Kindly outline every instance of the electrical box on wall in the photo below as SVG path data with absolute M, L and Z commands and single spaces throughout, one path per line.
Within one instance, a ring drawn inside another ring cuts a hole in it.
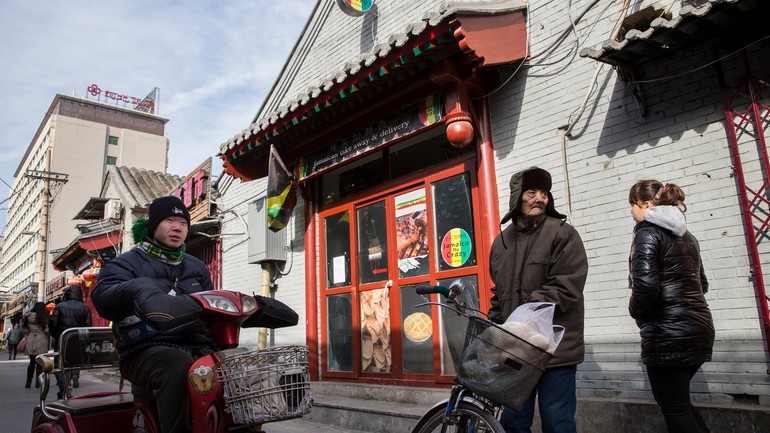
M 287 231 L 285 228 L 275 233 L 267 227 L 266 202 L 266 197 L 261 197 L 248 205 L 247 222 L 248 224 L 250 237 L 248 243 L 248 263 L 260 263 L 266 261 L 286 261 L 287 257 L 286 247 L 287 243 Z

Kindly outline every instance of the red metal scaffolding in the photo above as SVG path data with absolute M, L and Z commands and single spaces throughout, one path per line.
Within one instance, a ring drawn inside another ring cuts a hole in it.
M 770 354 L 770 299 L 767 294 L 762 268 L 759 245 L 761 241 L 770 241 L 770 167 L 766 139 L 766 132 L 770 127 L 770 107 L 761 101 L 770 101 L 770 83 L 752 77 L 748 55 L 744 49 L 743 56 L 743 66 L 745 74 L 732 85 L 728 85 L 721 62 L 717 69 L 721 87 L 728 135 L 735 173 L 738 184 L 745 229 L 749 246 L 751 262 L 751 271 L 755 284 L 767 349 Z M 747 181 L 747 172 L 752 174 Z

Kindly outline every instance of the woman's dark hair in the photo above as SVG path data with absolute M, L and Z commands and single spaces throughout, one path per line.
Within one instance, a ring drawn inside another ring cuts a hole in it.
M 32 312 L 36 313 L 36 321 L 40 326 L 47 327 L 49 319 L 49 314 L 46 308 L 46 304 L 43 302 L 36 302 L 33 307 Z
M 656 180 L 641 180 L 634 184 L 630 189 L 628 198 L 629 204 L 640 204 L 649 201 L 656 205 L 667 205 L 678 206 L 684 213 L 687 209 L 684 203 L 685 195 L 682 189 L 675 184 L 671 183 L 663 185 L 662 183 Z

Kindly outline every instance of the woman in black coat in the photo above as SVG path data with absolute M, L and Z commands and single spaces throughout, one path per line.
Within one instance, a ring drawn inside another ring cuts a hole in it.
M 654 179 L 636 182 L 629 194 L 632 215 L 636 223 L 629 261 L 629 285 L 632 292 L 628 309 L 640 329 L 643 362 L 646 366 L 652 392 L 663 413 L 669 433 L 680 432 L 695 433 L 708 431 L 703 420 L 690 401 L 690 381 L 703 363 L 711 359 L 714 336 L 712 317 L 704 296 L 708 288 L 697 239 L 686 230 L 684 192 L 674 184 L 662 184 Z

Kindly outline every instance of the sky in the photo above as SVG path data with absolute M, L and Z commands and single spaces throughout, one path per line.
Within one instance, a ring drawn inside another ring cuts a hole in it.
M 156 115 L 169 119 L 165 131 L 170 142 L 168 173 L 185 176 L 209 157 L 214 157 L 214 175 L 221 173 L 221 160 L 215 157 L 220 145 L 249 126 L 284 65 L 314 8 L 316 0 L 167 0 L 102 0 L 96 1 L 0 0 L 0 117 L 0 201 L 7 199 L 14 180 L 13 176 L 56 93 L 93 98 L 86 90 L 94 83 L 102 89 L 141 99 L 158 86 L 159 97 Z M 0 205 L 0 228 L 5 231 L 7 201 Z

